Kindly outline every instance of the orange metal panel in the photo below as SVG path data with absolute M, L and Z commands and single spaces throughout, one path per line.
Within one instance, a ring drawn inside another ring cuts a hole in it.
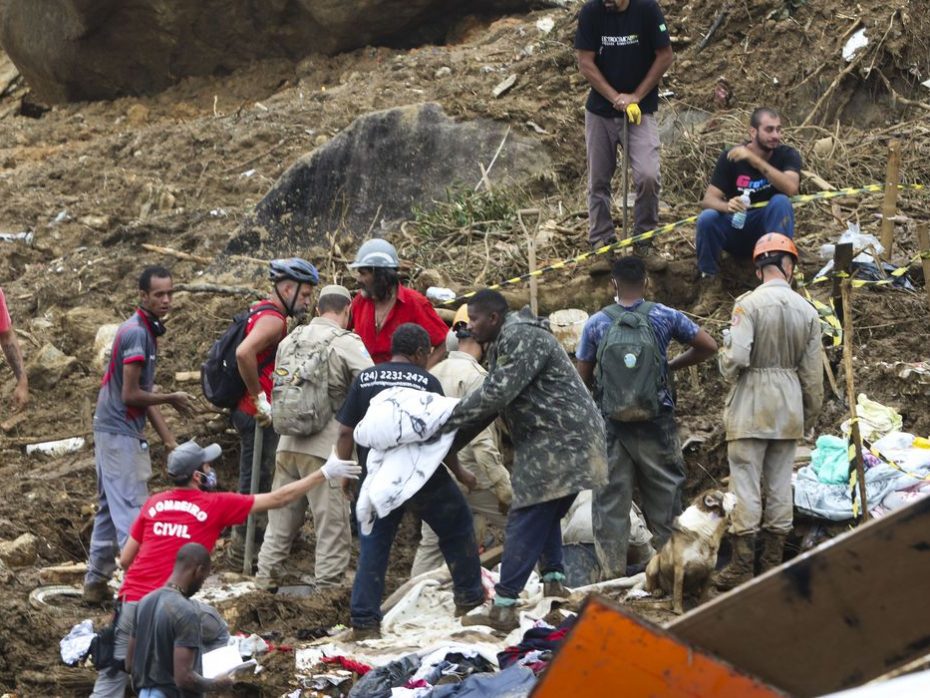
M 629 614 L 604 599 L 592 596 L 587 600 L 578 621 L 532 694 L 533 698 L 600 698 L 606 695 L 617 695 L 626 698 L 680 697 L 751 698 L 781 698 L 784 694 L 675 638 L 661 628 Z

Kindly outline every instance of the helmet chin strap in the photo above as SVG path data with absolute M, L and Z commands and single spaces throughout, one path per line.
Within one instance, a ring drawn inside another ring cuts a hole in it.
M 299 294 L 300 288 L 303 282 L 296 281 L 297 285 L 290 303 L 288 303 L 280 293 L 278 285 L 279 282 L 275 282 L 274 289 L 277 297 L 285 308 L 286 314 L 289 317 L 294 317 L 294 307 Z

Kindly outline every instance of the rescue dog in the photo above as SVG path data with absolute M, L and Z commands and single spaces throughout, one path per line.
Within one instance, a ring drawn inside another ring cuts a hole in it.
M 697 594 L 702 601 L 707 599 L 711 585 L 710 580 L 715 569 L 719 547 L 737 500 L 736 495 L 715 489 L 708 489 L 696 497 L 691 504 L 674 522 L 671 536 L 658 553 L 651 558 L 646 568 L 644 590 L 656 597 L 672 594 L 672 612 L 679 614 L 683 612 L 683 597 L 685 592 Z

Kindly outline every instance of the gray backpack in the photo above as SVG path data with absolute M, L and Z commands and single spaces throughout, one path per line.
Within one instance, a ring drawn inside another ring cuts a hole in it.
M 644 301 L 634 311 L 627 310 L 617 304 L 603 309 L 612 322 L 597 347 L 595 379 L 596 384 L 595 395 L 603 414 L 610 419 L 622 422 L 644 421 L 656 417 L 660 408 L 659 393 L 665 384 L 661 353 L 648 314 L 654 303 Z
M 335 415 L 329 393 L 329 361 L 333 339 L 349 332 L 344 330 L 335 331 L 322 339 L 311 342 L 307 337 L 310 331 L 309 326 L 304 325 L 297 328 L 278 345 L 271 397 L 273 427 L 278 434 L 293 436 L 308 436 L 320 432 Z

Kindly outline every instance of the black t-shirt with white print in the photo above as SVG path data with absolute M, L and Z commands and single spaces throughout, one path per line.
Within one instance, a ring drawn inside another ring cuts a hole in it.
M 441 384 L 434 375 L 410 363 L 392 361 L 376 365 L 360 372 L 353 381 L 346 398 L 336 417 L 339 423 L 354 429 L 367 413 L 371 400 L 383 390 L 393 387 L 404 387 L 444 395 Z M 367 460 L 368 449 L 357 445 L 359 463 L 364 467 Z
M 655 0 L 631 0 L 627 9 L 621 12 L 606 11 L 602 0 L 590 0 L 581 8 L 574 45 L 575 49 L 595 52 L 595 63 L 609 84 L 621 93 L 632 93 L 645 77 L 655 60 L 655 52 L 670 45 L 670 39 L 664 16 Z M 621 116 L 606 99 L 592 87 L 586 105 L 587 110 L 600 116 L 611 118 Z M 643 98 L 639 105 L 643 113 L 654 113 L 658 108 L 658 85 Z

